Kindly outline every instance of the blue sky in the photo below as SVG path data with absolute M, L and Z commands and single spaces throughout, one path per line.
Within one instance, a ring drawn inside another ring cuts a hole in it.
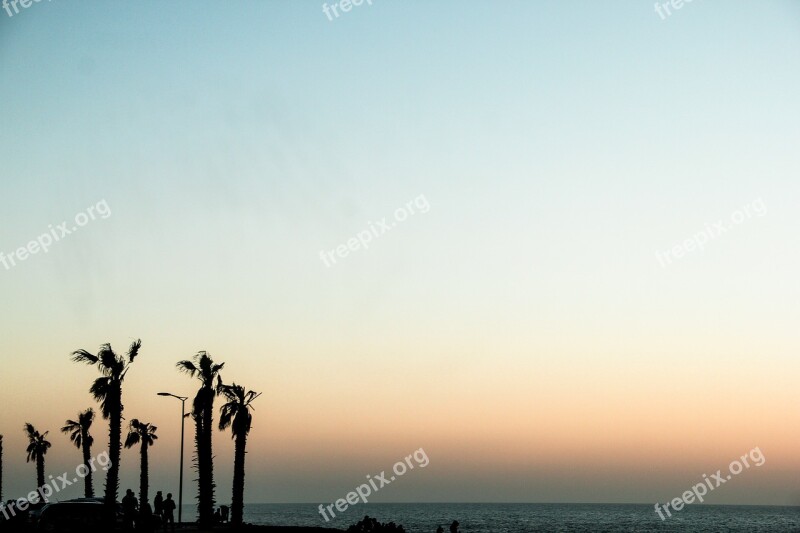
M 700 420 L 734 419 L 719 403 L 732 387 L 746 390 L 742 403 L 767 395 L 769 431 L 741 430 L 734 452 L 743 453 L 762 442 L 786 442 L 784 409 L 792 386 L 780 380 L 796 371 L 798 119 L 800 119 L 800 3 L 695 0 L 663 21 L 649 2 L 418 2 L 373 0 L 330 22 L 318 2 L 39 2 L 10 18 L 0 10 L 0 250 L 7 253 L 104 198 L 114 213 L 1 275 L 0 355 L 6 363 L 21 353 L 46 364 L 51 379 L 87 371 L 64 368 L 67 351 L 142 335 L 154 366 L 140 372 L 175 388 L 192 386 L 170 369 L 171 362 L 207 348 L 253 381 L 251 388 L 272 392 L 270 428 L 300 438 L 321 438 L 289 422 L 337 398 L 351 399 L 352 383 L 384 378 L 402 368 L 383 399 L 320 430 L 347 453 L 345 472 L 311 487 L 293 477 L 274 433 L 257 435 L 255 443 L 280 458 L 291 501 L 320 498 L 375 469 L 344 435 L 367 419 L 407 435 L 409 450 L 448 440 L 426 426 L 463 419 L 463 447 L 441 444 L 438 476 L 388 498 L 481 499 L 464 491 L 455 464 L 486 444 L 467 424 L 483 398 L 508 417 L 495 434 L 512 437 L 526 405 L 548 403 L 557 391 L 593 375 L 599 390 L 620 390 L 607 415 L 630 426 L 625 385 L 651 379 L 655 397 L 668 399 L 688 373 L 703 388 L 706 373 L 730 375 L 733 382 L 706 386 Z M 690 238 L 705 225 L 763 198 L 768 211 L 665 270 L 655 252 Z M 420 194 L 431 203 L 374 244 L 326 269 L 319 252 L 332 249 Z M 587 470 L 587 488 L 537 486 L 533 475 L 529 495 L 497 479 L 493 493 L 508 501 L 589 501 L 602 474 Z M 710 470 L 719 455 L 643 486 L 621 483 L 611 498 L 630 501 L 684 487 L 694 468 Z M 577 429 L 539 421 L 550 446 L 561 450 Z M 785 503 L 792 498 L 778 472 L 759 502 Z M 253 475 L 255 485 L 270 501 L 283 501 L 271 481 L 275 472 Z M 704 450 L 716 442 L 680 422 L 675 432 Z M 796 465 L 796 456 L 761 445 L 769 464 Z M 70 385 L 70 414 L 84 402 L 82 385 Z M 22 365 L 17 383 L 43 372 L 39 362 Z M 414 398 L 394 421 L 391 412 L 409 390 Z M 0 413 L 7 435 L 25 420 Z M 158 418 L 158 407 L 143 395 L 140 410 Z M 408 421 L 410 413 L 431 411 L 429 424 Z M 753 501 L 733 489 L 718 502 Z M 66 414 L 38 413 L 53 428 Z M 332 459 L 310 449 L 309 454 L 324 469 Z M 552 420 L 577 421 L 571 406 Z M 292 379 L 310 381 L 293 396 Z M 538 433 L 520 434 L 519 447 Z

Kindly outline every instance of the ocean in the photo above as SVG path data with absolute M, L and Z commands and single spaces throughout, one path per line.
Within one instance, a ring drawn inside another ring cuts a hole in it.
M 325 526 L 344 529 L 367 515 L 384 522 L 392 521 L 403 526 L 408 533 L 434 533 L 440 524 L 447 533 L 449 524 L 458 519 L 462 533 L 578 532 L 696 532 L 700 533 L 759 532 L 800 532 L 800 507 L 690 505 L 663 521 L 655 514 L 653 505 L 641 504 L 379 504 L 357 505 L 326 524 L 314 504 L 249 504 L 245 506 L 245 522 L 263 525 L 284 525 Z M 191 521 L 195 515 L 195 506 L 184 505 L 183 521 Z

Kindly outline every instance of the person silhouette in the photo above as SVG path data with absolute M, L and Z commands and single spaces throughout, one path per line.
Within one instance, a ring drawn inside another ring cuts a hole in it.
M 163 500 L 162 491 L 158 491 L 156 496 L 154 499 L 154 516 L 161 517 L 163 512 Z
M 450 529 L 450 533 L 460 533 L 458 532 L 459 522 L 456 520 L 454 520 L 450 526 L 449 531 Z
M 442 526 L 438 526 L 437 531 L 436 529 L 436 533 L 444 533 L 444 530 Z
M 122 498 L 123 518 L 124 529 L 129 530 L 133 529 L 133 526 L 136 519 L 136 514 L 138 506 L 138 502 L 132 490 L 127 488 L 126 495 Z
M 221 521 L 224 522 L 228 522 L 229 520 L 229 507 L 224 505 L 223 505 L 221 506 L 220 507 L 221 517 Z
M 140 505 L 140 510 L 136 524 L 136 529 L 139 531 L 149 532 L 153 531 L 153 526 L 154 520 L 152 508 L 148 502 L 145 502 Z
M 165 499 L 163 503 L 164 529 L 168 522 L 171 526 L 171 530 L 174 531 L 175 527 L 174 515 L 173 513 L 176 508 L 176 504 L 172 498 L 172 494 L 168 492 L 166 500 Z

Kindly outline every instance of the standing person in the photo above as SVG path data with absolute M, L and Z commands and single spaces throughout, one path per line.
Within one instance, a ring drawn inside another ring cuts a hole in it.
M 454 520 L 450 526 L 449 531 L 450 529 L 450 533 L 460 533 L 458 532 L 459 522 L 456 520 Z
M 158 491 L 156 496 L 154 499 L 154 515 L 161 519 L 163 512 L 163 500 L 162 491 Z
M 132 530 L 136 517 L 138 502 L 132 490 L 127 488 L 126 495 L 122 500 L 123 516 L 123 522 L 125 530 Z
M 168 492 L 166 500 L 165 499 L 163 503 L 164 529 L 168 522 L 171 526 L 171 530 L 175 531 L 174 511 L 176 508 L 176 504 L 172 498 L 172 494 Z
M 136 522 L 136 527 L 137 531 L 142 531 L 148 533 L 152 532 L 154 529 L 153 525 L 154 523 L 153 511 L 149 503 L 146 502 L 141 505 L 140 509 L 139 516 Z

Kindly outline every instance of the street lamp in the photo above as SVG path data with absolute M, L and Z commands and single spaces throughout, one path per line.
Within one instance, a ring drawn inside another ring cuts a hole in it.
M 183 481 L 184 446 L 184 438 L 185 412 L 185 401 L 189 398 L 181 396 L 166 392 L 159 392 L 158 396 L 167 396 L 179 399 L 182 404 L 181 427 L 180 463 L 179 495 L 178 510 L 178 523 L 180 527 L 182 520 L 182 503 Z

